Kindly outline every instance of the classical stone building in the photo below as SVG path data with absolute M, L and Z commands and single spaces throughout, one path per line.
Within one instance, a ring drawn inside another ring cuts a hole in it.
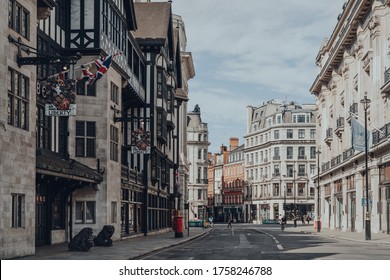
M 0 8 L 0 47 L 2 51 L 0 59 L 0 194 L 0 211 L 1 215 L 0 224 L 0 259 L 35 253 L 35 190 L 36 132 L 35 128 L 36 122 L 36 97 L 35 93 L 36 83 L 35 67 L 28 65 L 19 66 L 17 62 L 18 47 L 10 43 L 8 37 L 19 38 L 20 42 L 27 45 L 36 46 L 37 30 L 29 27 L 36 25 L 38 12 L 36 2 L 31 0 L 20 0 L 16 1 L 1 1 Z M 42 1 L 38 1 L 43 5 L 48 5 Z
M 183 140 L 186 123 L 186 109 L 181 106 L 187 102 L 188 88 L 187 81 L 194 74 L 191 53 L 185 51 L 185 35 L 184 24 L 180 17 L 173 19 L 170 3 L 135 3 L 131 0 L 101 1 L 88 0 L 80 1 L 48 0 L 28 1 L 10 0 L 0 5 L 4 14 L 0 22 L 2 29 L 0 44 L 6 55 L 2 57 L 0 67 L 0 90 L 5 93 L 0 96 L 0 140 L 1 240 L 0 259 L 34 254 L 36 246 L 68 242 L 84 227 L 91 227 L 96 235 L 105 224 L 115 226 L 114 240 L 137 234 L 170 230 L 173 213 L 180 208 L 180 180 L 177 175 L 182 162 L 186 164 Z
M 244 137 L 245 141 L 244 155 L 245 159 L 245 178 L 246 182 L 244 203 L 245 207 L 245 221 L 262 222 L 278 219 L 284 214 L 290 219 L 299 218 L 303 216 L 312 216 L 314 212 L 314 190 L 311 186 L 310 181 L 316 169 L 316 152 L 315 139 L 316 135 L 315 124 L 315 105 L 299 105 L 292 102 L 282 102 L 271 100 L 258 107 L 248 106 L 247 111 L 247 133 Z
M 319 217 L 323 227 L 343 231 L 367 232 L 367 220 L 370 224 L 369 228 L 373 233 L 384 232 L 390 233 L 390 146 L 389 137 L 390 117 L 389 113 L 390 99 L 390 55 L 390 1 L 349 1 L 344 4 L 333 32 L 321 47 L 316 59 L 319 72 L 309 91 L 315 95 L 318 113 L 316 121 L 317 136 L 316 141 L 320 154 L 321 167 L 315 185 L 319 184 Z M 367 170 L 364 135 L 362 136 L 363 148 L 352 145 L 352 122 L 357 123 L 364 130 L 366 114 L 367 126 L 371 136 L 367 142 Z M 371 103 L 363 104 L 364 99 L 369 99 Z
M 193 111 L 188 112 L 187 121 L 187 151 L 188 159 L 190 163 L 189 170 L 188 197 L 189 209 L 189 220 L 199 219 L 203 220 L 206 218 L 207 206 L 208 173 L 208 147 L 210 144 L 208 141 L 208 124 L 202 121 L 200 108 L 197 104 Z

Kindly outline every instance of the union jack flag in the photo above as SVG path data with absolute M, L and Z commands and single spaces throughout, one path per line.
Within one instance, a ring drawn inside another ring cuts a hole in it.
M 81 80 L 86 81 L 84 82 L 88 85 L 92 85 L 96 83 L 108 70 L 111 65 L 112 61 L 112 55 L 104 57 L 98 59 L 94 61 L 94 63 L 97 69 L 96 73 L 90 72 L 89 67 L 87 68 L 83 67 Z

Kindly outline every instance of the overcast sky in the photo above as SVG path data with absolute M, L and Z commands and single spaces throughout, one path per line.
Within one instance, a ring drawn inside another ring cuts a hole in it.
M 200 105 L 202 121 L 208 124 L 210 145 L 209 151 L 214 153 L 219 151 L 221 144 L 228 145 L 229 137 L 239 137 L 242 145 L 246 129 L 246 109 L 247 105 L 258 106 L 271 99 L 294 101 L 300 104 L 315 103 L 314 97 L 310 94 L 309 90 L 318 72 L 315 60 L 321 45 L 331 34 L 337 22 L 337 16 L 341 13 L 344 0 L 280 0 L 276 1 L 256 0 L 173 0 L 173 13 L 181 15 L 185 23 L 187 39 L 187 50 L 192 53 L 196 75 L 189 83 L 189 111 L 192 111 L 196 104 Z

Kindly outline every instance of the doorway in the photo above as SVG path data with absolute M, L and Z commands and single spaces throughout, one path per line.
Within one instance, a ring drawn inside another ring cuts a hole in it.
M 36 197 L 36 201 L 35 224 L 35 246 L 39 246 L 48 245 L 50 241 L 49 238 L 48 212 L 48 210 L 47 188 L 39 185 L 37 187 Z

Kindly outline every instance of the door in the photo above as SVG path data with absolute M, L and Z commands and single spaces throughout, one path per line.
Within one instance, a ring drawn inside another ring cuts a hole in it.
M 35 246 L 41 246 L 49 244 L 48 224 L 47 213 L 47 199 L 46 195 L 37 193 L 36 196 L 36 222 L 35 229 L 36 233 L 35 238 Z
M 350 213 L 351 221 L 351 232 L 355 232 L 355 228 L 356 212 L 356 198 L 355 193 L 351 193 L 351 206 L 350 210 L 351 214 Z
M 390 202 L 387 202 L 387 219 L 386 217 L 387 223 L 387 234 L 390 234 Z

